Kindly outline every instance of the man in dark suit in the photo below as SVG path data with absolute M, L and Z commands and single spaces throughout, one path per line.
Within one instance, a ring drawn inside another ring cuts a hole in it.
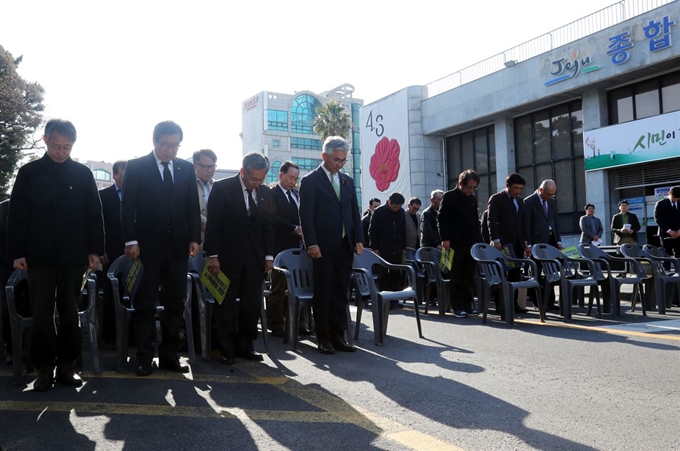
M 372 198 L 369 202 L 369 208 L 365 211 L 361 220 L 363 232 L 363 241 L 364 247 L 370 247 L 369 229 L 373 211 L 381 205 L 380 199 L 376 198 Z
M 500 250 L 505 245 L 511 246 L 516 258 L 522 258 L 525 254 L 530 256 L 530 250 L 527 246 L 527 239 L 528 233 L 524 219 L 525 209 L 524 203 L 520 195 L 526 183 L 524 178 L 519 173 L 511 173 L 505 180 L 505 189 L 491 196 L 488 202 L 488 224 L 491 241 L 496 248 Z M 520 269 L 513 269 L 508 271 L 508 280 L 519 281 L 521 276 Z M 526 313 L 526 309 L 521 308 L 515 303 L 515 312 L 520 313 Z M 501 312 L 503 305 L 499 305 Z
M 133 319 L 137 349 L 137 376 L 152 375 L 152 363 L 155 353 L 154 349 L 156 300 L 159 299 L 164 308 L 160 318 L 162 341 L 158 347 L 159 367 L 184 374 L 189 371 L 188 366 L 180 364 L 178 355 L 184 299 L 186 295 L 187 259 L 197 253 L 200 240 L 200 216 L 194 170 L 190 163 L 176 157 L 183 135 L 181 127 L 172 121 L 165 121 L 156 125 L 153 134 L 154 151 L 145 156 L 127 162 L 124 179 L 121 214 L 126 256 L 133 259 L 140 258 L 145 270 L 134 301 L 135 312 Z
M 395 192 L 390 195 L 385 205 L 376 208 L 372 216 L 369 229 L 370 242 L 372 243 L 372 251 L 390 263 L 401 264 L 404 257 L 407 239 L 407 221 L 411 221 L 410 217 L 406 220 L 406 212 L 402 209 L 405 199 L 402 194 Z M 379 289 L 386 291 L 400 291 L 403 287 L 403 279 L 401 271 L 387 270 L 381 270 L 381 275 L 378 281 Z M 391 308 L 400 308 L 399 301 L 391 301 Z
M 423 247 L 433 247 L 441 250 L 441 239 L 439 233 L 437 219 L 440 207 L 441 199 L 444 194 L 442 190 L 437 189 L 431 192 L 431 205 L 426 208 L 422 213 L 420 231 L 420 245 Z
M 86 270 L 95 268 L 99 263 L 99 255 L 103 254 L 105 245 L 101 205 L 93 175 L 89 168 L 72 160 L 70 154 L 77 135 L 74 125 L 68 121 L 53 119 L 46 124 L 43 140 L 47 147 L 47 152 L 42 158 L 28 163 L 20 168 L 11 194 L 7 230 L 9 255 L 16 269 L 27 270 L 33 322 L 31 337 L 31 359 L 38 371 L 38 376 L 33 385 L 35 392 L 49 389 L 55 380 L 65 385 L 77 387 L 82 385 L 82 380 L 73 370 L 73 364 L 81 352 L 82 335 L 79 324 L 77 304 Z M 58 330 L 55 331 L 54 319 L 55 303 L 59 316 Z
M 332 355 L 335 351 L 354 352 L 356 348 L 347 344 L 343 337 L 346 327 L 346 308 L 348 301 L 349 284 L 353 261 L 353 251 L 360 255 L 363 250 L 363 233 L 354 182 L 348 175 L 339 172 L 347 160 L 349 145 L 343 137 L 331 136 L 324 141 L 322 157 L 323 161 L 322 165 L 302 178 L 300 192 L 300 217 L 304 240 L 309 255 L 313 260 L 314 281 L 313 310 L 319 352 Z
M 7 218 L 9 207 L 9 199 L 0 203 L 0 288 L 5 286 L 13 270 L 13 263 L 8 254 L 7 243 Z M 0 316 L 2 320 L 0 324 L 0 329 L 2 332 L 2 340 L 4 343 L 4 361 L 8 364 L 12 364 L 12 348 L 11 329 L 8 308 L 5 295 L 5 289 L 0 289 Z
M 674 186 L 669 190 L 668 197 L 657 202 L 654 209 L 654 217 L 658 227 L 658 236 L 665 252 L 671 256 L 680 257 L 680 186 Z
M 556 202 L 554 199 L 557 189 L 556 184 L 552 179 L 545 179 L 533 194 L 524 199 L 525 211 L 524 217 L 526 225 L 528 245 L 532 246 L 539 243 L 548 244 L 559 249 L 563 248 L 561 240 L 561 236 L 556 219 Z M 554 290 L 550 290 L 550 298 L 548 304 L 548 310 L 560 310 L 555 304 Z M 542 268 L 541 263 L 537 262 L 538 270 L 540 274 Z M 541 285 L 545 283 L 542 276 Z
M 120 160 L 114 163 L 112 168 L 114 184 L 99 191 L 103 214 L 106 242 L 106 253 L 100 257 L 103 269 L 97 273 L 97 281 L 103 290 L 103 298 L 104 302 L 102 324 L 103 324 L 102 339 L 107 344 L 115 344 L 115 314 L 112 287 L 110 281 L 106 275 L 110 264 L 123 254 L 125 246 L 122 233 L 121 216 L 122 185 L 125 171 L 126 161 Z
M 257 325 L 263 294 L 262 288 L 265 272 L 273 268 L 273 241 L 272 224 L 273 202 L 270 189 L 264 183 L 269 167 L 269 161 L 264 155 L 252 152 L 244 157 L 240 174 L 215 182 L 208 203 L 205 250 L 208 260 L 208 267 L 211 273 L 217 274 L 221 269 L 231 282 L 222 305 L 216 303 L 214 307 L 215 328 L 224 364 L 234 364 L 236 357 L 254 361 L 262 361 L 264 357 L 254 351 L 253 341 L 257 339 Z
M 294 248 L 300 248 L 302 237 L 298 211 L 299 205 L 299 194 L 296 188 L 299 176 L 299 166 L 291 161 L 286 161 L 281 165 L 278 177 L 279 181 L 272 191 L 275 209 L 273 220 L 274 242 L 274 256 L 284 250 Z M 286 279 L 280 271 L 272 270 L 270 294 L 267 300 L 267 328 L 272 331 L 272 335 L 282 337 L 284 333 L 284 310 L 286 286 Z
M 451 283 L 450 298 L 454 316 L 462 318 L 478 315 L 477 311 L 473 309 L 473 289 L 475 273 L 475 263 L 471 255 L 471 247 L 482 240 L 479 224 L 477 202 L 474 193 L 479 183 L 480 179 L 476 172 L 468 169 L 460 174 L 458 184 L 455 189 L 448 191 L 442 196 L 440 209 L 438 217 L 438 226 L 443 248 L 454 250 L 451 272 Z

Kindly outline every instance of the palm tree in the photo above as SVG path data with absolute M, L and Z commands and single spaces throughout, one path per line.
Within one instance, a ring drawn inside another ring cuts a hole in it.
M 320 135 L 323 142 L 329 136 L 340 136 L 347 139 L 352 129 L 351 117 L 339 101 L 333 100 L 329 100 L 326 104 L 319 107 L 316 110 L 317 117 L 313 120 L 314 132 Z

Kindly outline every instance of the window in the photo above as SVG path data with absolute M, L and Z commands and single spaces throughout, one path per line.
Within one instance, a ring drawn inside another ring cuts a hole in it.
M 529 195 L 546 179 L 554 179 L 558 189 L 556 198 L 557 206 L 557 221 L 562 234 L 579 233 L 578 222 L 585 204 L 585 176 L 583 154 L 581 101 L 579 100 L 519 117 L 514 120 L 516 159 L 516 171 L 526 179 L 526 186 L 522 193 L 524 197 Z
M 280 140 L 276 139 L 278 140 L 273 140 L 273 146 L 276 147 L 280 147 Z
M 612 90 L 608 93 L 609 119 L 610 124 L 617 124 L 680 110 L 680 72 L 675 72 Z
M 316 116 L 316 109 L 321 106 L 321 105 L 317 99 L 311 95 L 307 94 L 302 94 L 295 98 L 291 107 L 291 132 L 312 135 L 314 134 L 312 123 Z
M 459 174 L 468 168 L 476 171 L 480 177 L 480 181 L 476 195 L 480 210 L 484 210 L 491 194 L 495 193 L 496 176 L 495 138 L 493 125 L 482 128 L 451 137 L 447 139 L 448 165 L 448 172 L 449 176 L 448 185 L 450 189 L 457 185 Z
M 274 183 L 278 181 L 278 175 L 282 163 L 279 161 L 274 161 L 270 167 L 270 168 L 267 174 L 265 183 L 268 184 Z
M 111 179 L 111 175 L 108 171 L 101 169 L 97 169 L 92 171 L 95 179 L 99 181 L 110 181 Z
M 301 158 L 293 157 L 292 160 L 294 163 L 298 164 L 301 170 L 312 170 L 316 168 L 321 165 L 322 161 L 321 159 Z
M 320 140 L 316 139 L 303 138 L 299 138 L 291 137 L 290 144 L 291 148 L 296 148 L 314 150 L 322 150 L 322 144 Z
M 267 129 L 271 130 L 286 131 L 288 130 L 288 114 L 286 111 L 274 110 L 267 110 Z

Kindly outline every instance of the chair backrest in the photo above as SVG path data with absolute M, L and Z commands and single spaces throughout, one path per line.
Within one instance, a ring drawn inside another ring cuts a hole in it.
M 625 256 L 635 258 L 649 258 L 651 257 L 648 253 L 644 251 L 638 246 L 634 244 L 629 243 L 625 243 L 620 246 L 620 252 Z
M 385 260 L 373 252 L 369 250 L 364 250 L 360 255 L 354 254 L 353 267 L 356 268 L 363 268 L 367 269 L 373 273 L 375 273 L 374 266 L 387 266 Z
M 477 261 L 480 267 L 480 277 L 487 285 L 491 286 L 500 284 L 504 281 L 505 274 L 502 268 L 505 267 L 507 260 L 505 255 L 494 247 L 486 243 L 476 243 L 471 248 L 471 255 L 474 260 Z M 497 263 L 500 263 L 500 267 Z
M 572 262 L 570 258 L 563 253 L 558 249 L 548 244 L 542 243 L 532 245 L 532 255 L 541 260 L 541 264 L 546 278 L 549 282 L 556 282 L 562 277 L 568 277 L 573 275 L 578 271 L 578 267 Z
M 445 278 L 441 271 L 439 265 L 441 258 L 441 251 L 432 247 L 421 247 L 416 251 L 415 260 L 423 270 L 428 281 L 433 281 L 439 279 L 445 280 Z
M 604 259 L 610 261 L 615 258 L 605 252 L 597 246 L 590 243 L 580 243 L 577 247 L 579 254 L 583 257 L 591 259 Z
M 206 261 L 206 257 L 205 252 L 200 252 L 195 256 L 188 258 L 188 272 L 193 273 L 200 275 L 203 271 Z
M 670 257 L 663 249 L 649 244 L 646 244 L 642 246 L 642 250 L 652 256 L 657 257 L 667 258 Z
M 119 303 L 127 308 L 127 306 L 132 307 L 132 300 L 129 295 L 126 284 L 122 282 L 123 276 L 131 267 L 134 261 L 124 255 L 122 255 L 115 260 L 109 267 L 107 272 L 107 276 L 111 282 L 113 290 L 114 296 Z
M 404 256 L 406 261 L 408 262 L 412 262 L 416 260 L 416 249 L 408 247 L 406 247 L 405 250 Z
M 6 299 L 10 316 L 18 316 L 24 318 L 30 318 L 32 314 L 30 303 L 27 272 L 24 270 L 14 270 L 9 279 L 5 288 Z
M 293 286 L 288 288 L 297 296 L 308 295 L 313 292 L 313 264 L 312 260 L 304 249 L 288 249 L 281 252 L 275 257 L 274 264 L 275 267 L 284 268 L 290 272 Z

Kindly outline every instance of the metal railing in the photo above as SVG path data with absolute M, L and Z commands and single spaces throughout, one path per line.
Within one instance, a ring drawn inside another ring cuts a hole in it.
M 425 85 L 424 98 L 430 98 L 500 70 L 572 42 L 667 4 L 672 3 L 679 0 L 623 0 L 587 16 L 507 50 Z

